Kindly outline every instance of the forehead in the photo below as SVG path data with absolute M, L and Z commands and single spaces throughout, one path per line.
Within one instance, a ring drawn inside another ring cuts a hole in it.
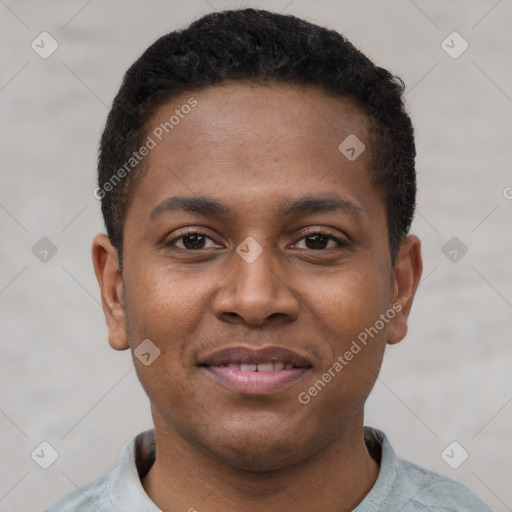
M 270 145 L 284 149 L 289 145 L 296 155 L 302 152 L 298 144 L 310 155 L 315 149 L 323 154 L 327 151 L 332 157 L 339 157 L 338 145 L 347 134 L 358 134 L 360 139 L 367 139 L 368 120 L 352 102 L 345 98 L 329 96 L 316 87 L 303 87 L 271 83 L 265 85 L 240 82 L 229 82 L 192 93 L 181 95 L 158 109 L 146 127 L 148 133 L 154 135 L 158 142 L 186 148 L 202 148 L 197 157 L 213 151 L 221 144 L 224 149 L 244 146 L 245 153 L 251 149 L 258 161 L 266 160 Z M 192 109 L 187 106 L 192 102 L 196 104 Z M 188 154 L 187 158 L 195 156 Z
M 153 141 L 154 146 L 146 157 L 147 171 L 134 196 L 134 202 L 150 212 L 168 196 L 185 195 L 217 197 L 221 202 L 242 204 L 246 210 L 257 210 L 259 205 L 271 210 L 273 201 L 277 203 L 275 211 L 283 211 L 282 204 L 298 197 L 338 193 L 364 210 L 378 199 L 368 172 L 370 158 L 368 128 L 368 119 L 346 98 L 331 97 L 316 88 L 272 84 L 264 85 L 235 82 L 180 95 L 158 108 L 146 127 L 147 136 Z

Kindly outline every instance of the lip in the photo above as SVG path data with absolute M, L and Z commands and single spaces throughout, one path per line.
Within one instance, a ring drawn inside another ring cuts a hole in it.
M 282 362 L 286 364 L 291 364 L 296 367 L 311 367 L 312 363 L 305 357 L 291 350 L 282 347 L 272 346 L 263 347 L 258 349 L 242 346 L 235 346 L 218 350 L 206 356 L 200 360 L 200 365 L 215 366 L 220 366 L 230 364 L 256 364 L 269 361 L 276 362 Z
M 257 349 L 240 346 L 235 346 L 222 349 L 214 352 L 201 359 L 199 367 L 231 390 L 241 394 L 254 395 L 265 395 L 277 393 L 293 385 L 305 375 L 313 366 L 307 358 L 291 350 L 280 347 L 269 346 Z M 233 366 L 241 364 L 257 364 L 266 362 L 278 362 L 294 367 L 271 371 L 242 371 Z

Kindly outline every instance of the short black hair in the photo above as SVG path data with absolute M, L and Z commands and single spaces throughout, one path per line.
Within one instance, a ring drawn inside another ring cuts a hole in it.
M 101 201 L 102 211 L 109 239 L 117 250 L 122 265 L 123 232 L 125 216 L 138 181 L 147 167 L 133 159 L 134 153 L 141 148 L 147 136 L 148 122 L 158 108 L 176 96 L 229 81 L 287 84 L 317 87 L 329 95 L 346 98 L 354 103 L 369 121 L 371 162 L 369 170 L 373 182 L 381 194 L 386 208 L 389 245 L 393 263 L 414 217 L 416 196 L 415 147 L 412 123 L 404 108 L 403 96 L 404 84 L 400 79 L 381 67 L 376 66 L 339 33 L 292 16 L 254 9 L 225 10 L 207 14 L 184 29 L 172 32 L 160 38 L 145 51 L 126 73 L 119 91 L 114 100 L 101 138 L 98 165 L 98 187 L 94 193 Z

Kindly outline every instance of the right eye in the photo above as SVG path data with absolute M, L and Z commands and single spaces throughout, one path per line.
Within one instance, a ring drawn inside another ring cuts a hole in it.
M 166 242 L 164 246 L 172 248 L 175 247 L 181 250 L 188 251 L 197 251 L 211 248 L 219 246 L 212 238 L 205 233 L 200 231 L 190 231 L 186 233 L 174 238 L 168 242 Z M 215 243 L 215 245 L 208 247 L 204 247 L 208 240 Z

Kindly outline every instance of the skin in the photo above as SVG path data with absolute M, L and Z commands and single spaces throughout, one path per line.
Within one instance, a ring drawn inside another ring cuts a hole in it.
M 176 98 L 159 108 L 148 125 L 148 134 L 193 95 L 199 104 L 147 155 L 148 168 L 130 203 L 124 227 L 123 269 L 120 273 L 117 253 L 105 234 L 95 237 L 92 254 L 109 332 L 109 344 L 116 350 L 135 349 L 142 340 L 150 339 L 162 353 L 149 367 L 134 359 L 138 376 L 149 397 L 157 440 L 157 460 L 142 483 L 149 496 L 164 512 L 195 509 L 200 512 L 281 510 L 349 511 L 362 501 L 378 477 L 379 465 L 369 454 L 363 442 L 363 408 L 379 372 L 386 344 L 401 342 L 407 331 L 407 319 L 422 270 L 419 238 L 410 235 L 402 245 L 394 266 L 391 261 L 384 201 L 369 176 L 370 150 L 366 118 L 348 100 L 329 97 L 319 90 L 279 85 L 228 83 Z M 214 350 L 237 345 L 256 347 L 275 345 L 294 350 L 309 359 L 313 367 L 295 384 L 268 396 L 248 396 L 230 390 L 197 365 L 201 358 Z M 308 390 L 364 330 L 376 322 L 395 303 L 403 309 L 305 406 L 298 401 L 299 393 Z M 167 198 L 175 196 L 207 196 L 232 209 L 220 217 L 181 210 L 150 213 Z M 335 194 L 355 205 L 357 210 L 281 213 L 283 204 L 307 196 L 322 197 Z M 341 141 L 354 132 L 367 148 L 355 161 L 350 161 L 337 149 Z M 248 235 L 254 238 L 264 250 L 254 262 L 248 264 L 235 250 Z M 180 238 L 197 229 L 206 234 L 195 246 L 189 238 Z M 326 238 L 311 239 L 312 233 L 326 233 Z

